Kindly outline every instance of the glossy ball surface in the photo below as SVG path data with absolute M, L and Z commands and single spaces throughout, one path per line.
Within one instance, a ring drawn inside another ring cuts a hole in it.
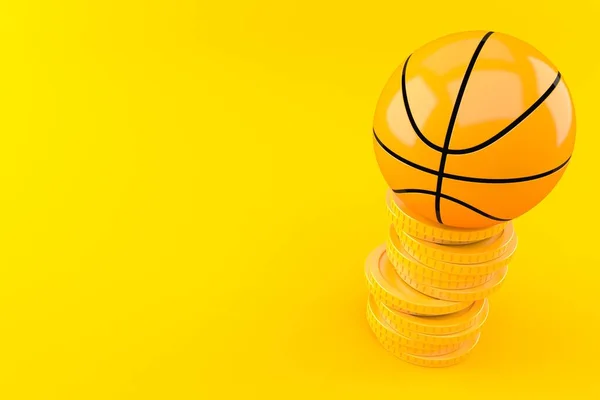
M 546 57 L 529 44 L 506 34 L 481 31 L 472 31 L 448 35 L 423 46 L 408 57 L 390 77 L 380 96 L 374 117 L 373 140 L 377 162 L 388 185 L 411 211 L 429 220 L 453 227 L 478 229 L 516 218 L 532 208 L 551 192 L 565 171 L 573 151 L 575 140 L 575 115 L 570 93 L 559 71 Z

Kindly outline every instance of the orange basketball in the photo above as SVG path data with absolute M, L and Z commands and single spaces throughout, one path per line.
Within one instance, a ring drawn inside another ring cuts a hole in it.
M 376 108 L 373 131 L 376 158 L 386 182 L 409 210 L 429 220 L 458 228 L 483 228 L 518 217 L 539 203 L 556 185 L 568 165 L 575 143 L 575 115 L 569 91 L 559 71 L 545 56 L 528 44 L 506 34 L 480 31 L 453 34 L 429 43 L 416 51 L 393 73 L 382 92 Z

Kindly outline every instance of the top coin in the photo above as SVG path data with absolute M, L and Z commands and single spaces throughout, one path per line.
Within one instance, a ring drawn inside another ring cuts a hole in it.
M 430 242 L 439 244 L 460 245 L 469 244 L 487 239 L 503 231 L 507 223 L 499 223 L 490 227 L 481 229 L 464 229 L 447 227 L 434 221 L 428 220 L 416 214 L 412 213 L 406 206 L 402 200 L 390 190 L 388 190 L 387 197 L 387 202 L 388 212 L 394 226 L 399 233 L 403 232 L 420 239 Z
M 482 31 L 470 31 L 448 35 L 426 44 L 407 57 L 389 79 L 378 100 L 373 123 L 373 144 L 378 165 L 388 185 L 412 213 L 447 227 L 470 229 L 483 229 L 517 218 L 542 201 L 555 186 L 566 169 L 574 149 L 576 124 L 574 107 L 564 78 L 554 64 L 533 46 L 506 34 Z

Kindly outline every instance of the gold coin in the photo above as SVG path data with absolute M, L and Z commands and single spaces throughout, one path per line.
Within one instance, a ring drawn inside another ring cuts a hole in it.
M 380 303 L 376 304 L 380 312 L 381 317 L 390 327 L 403 336 L 425 343 L 429 343 L 442 345 L 447 344 L 457 344 L 474 337 L 480 333 L 489 313 L 489 303 L 486 298 L 475 303 L 466 310 L 456 313 L 444 316 L 422 317 L 413 316 L 393 310 Z M 426 329 L 430 331 L 426 333 L 421 330 Z M 410 328 L 420 329 L 419 331 Z
M 419 283 L 439 288 L 454 289 L 460 289 L 474 287 L 482 284 L 488 281 L 494 274 L 480 275 L 472 275 L 450 274 L 430 268 L 416 260 L 409 254 L 399 241 L 398 236 L 392 225 L 389 231 L 387 246 L 387 256 L 399 275 L 405 275 Z
M 483 284 L 472 288 L 460 289 L 445 289 L 437 288 L 422 284 L 412 279 L 406 275 L 401 275 L 401 278 L 410 286 L 414 289 L 424 294 L 441 300 L 471 302 L 482 299 L 489 296 L 499 289 L 504 282 L 508 271 L 508 266 L 505 266 L 504 268 L 495 272 L 490 280 Z
M 380 342 L 383 348 L 396 357 L 406 362 L 419 366 L 431 368 L 439 368 L 452 366 L 460 363 L 466 359 L 478 343 L 480 337 L 480 333 L 476 338 L 470 340 L 462 344 L 457 350 L 443 355 L 427 356 L 410 354 L 395 346 L 391 343 Z
M 403 232 L 396 231 L 399 245 L 403 250 L 420 263 L 430 268 L 447 274 L 464 275 L 486 275 L 501 269 L 510 263 L 513 258 L 517 248 L 518 240 L 512 223 L 508 223 L 503 232 L 492 238 L 472 244 L 456 246 L 441 245 L 427 242 L 411 236 Z
M 425 355 L 430 356 L 447 354 L 458 349 L 461 343 L 435 344 L 427 343 L 406 337 L 396 331 L 389 325 L 384 320 L 372 296 L 370 296 L 367 305 L 367 318 L 369 325 L 378 338 L 381 343 L 388 343 L 395 347 L 400 349 L 404 352 L 414 355 Z
M 411 350 L 404 346 L 399 345 L 393 338 L 395 337 L 393 329 L 381 318 L 378 318 L 377 314 L 373 313 L 369 305 L 367 305 L 367 320 L 370 327 L 382 347 L 395 356 L 405 361 L 416 365 L 428 367 L 442 367 L 454 365 L 464 360 L 476 345 L 480 337 L 480 333 L 474 337 L 456 345 L 449 347 L 457 349 L 443 354 L 417 355 L 409 353 Z
M 396 272 L 386 256 L 385 244 L 379 246 L 370 253 L 365 262 L 365 272 L 370 291 L 377 301 L 381 302 L 392 309 L 418 315 L 441 315 L 448 314 L 468 308 L 472 302 L 465 301 L 465 302 L 446 301 L 430 297 L 414 289 L 405 282 Z
M 505 228 L 506 222 L 499 223 L 491 227 L 480 229 L 470 229 L 452 228 L 410 213 L 406 207 L 398 197 L 390 190 L 388 190 L 387 197 L 388 214 L 397 230 L 405 232 L 415 237 L 428 241 L 441 244 L 465 244 L 477 242 L 491 237 L 501 232 Z

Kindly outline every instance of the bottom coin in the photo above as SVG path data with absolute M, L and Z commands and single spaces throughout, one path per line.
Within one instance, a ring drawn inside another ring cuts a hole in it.
M 454 365 L 464 360 L 476 345 L 479 339 L 480 334 L 468 339 L 461 343 L 449 346 L 429 346 L 426 348 L 417 349 L 404 345 L 405 341 L 397 340 L 403 337 L 392 329 L 381 316 L 376 307 L 372 306 L 371 296 L 367 305 L 367 320 L 371 329 L 384 349 L 401 359 L 405 361 L 416 365 L 428 367 L 444 367 Z
M 422 356 L 409 354 L 387 342 L 387 343 L 380 342 L 383 348 L 398 358 L 412 364 L 425 367 L 434 368 L 448 367 L 459 363 L 466 359 L 477 343 L 479 339 L 479 335 L 468 343 L 463 344 L 459 349 L 447 354 L 434 356 Z
M 385 318 L 373 297 L 369 296 L 367 307 L 367 318 L 370 326 L 380 341 L 387 342 L 396 347 L 400 348 L 405 352 L 409 354 L 430 356 L 447 354 L 458 349 L 462 342 L 445 342 L 431 343 L 431 341 L 420 340 L 419 338 L 412 338 L 397 331 L 385 320 Z

